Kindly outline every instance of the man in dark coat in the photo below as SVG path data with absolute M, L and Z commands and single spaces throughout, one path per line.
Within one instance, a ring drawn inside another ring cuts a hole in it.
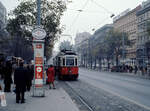
M 19 67 L 15 70 L 14 75 L 14 83 L 16 86 L 16 103 L 20 103 L 19 102 L 20 99 L 22 104 L 23 103 L 25 102 L 24 99 L 24 95 L 26 90 L 27 78 L 27 68 L 26 70 L 23 66 L 23 62 L 21 62 Z
M 31 85 L 32 87 L 32 82 L 34 75 L 34 69 L 32 72 L 32 69 L 28 64 L 27 69 L 27 91 L 30 91 Z
M 12 68 L 11 61 L 7 61 L 6 64 L 5 68 L 4 69 L 4 85 L 5 83 L 4 91 L 6 92 L 10 92 L 11 88 L 12 80 Z

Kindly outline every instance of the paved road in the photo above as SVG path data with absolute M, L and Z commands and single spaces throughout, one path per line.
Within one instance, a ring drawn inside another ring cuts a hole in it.
M 100 88 L 111 93 L 129 101 L 137 104 L 145 108 L 150 110 L 150 80 L 146 79 L 138 78 L 139 77 L 134 77 L 122 74 L 123 73 L 118 73 L 102 72 L 92 71 L 85 69 L 80 69 L 79 71 L 80 75 L 79 79 L 83 81 L 88 82 L 90 84 L 96 86 L 94 87 Z

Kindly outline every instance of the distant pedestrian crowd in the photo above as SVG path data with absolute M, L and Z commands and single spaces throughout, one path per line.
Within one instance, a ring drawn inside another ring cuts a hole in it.
M 150 74 L 146 65 L 144 68 L 143 66 L 139 66 L 135 65 L 136 66 L 125 65 L 121 65 L 119 66 L 114 66 L 111 68 L 111 72 L 124 72 L 137 74 L 138 71 L 141 75 L 146 75 L 146 74 L 150 76 Z

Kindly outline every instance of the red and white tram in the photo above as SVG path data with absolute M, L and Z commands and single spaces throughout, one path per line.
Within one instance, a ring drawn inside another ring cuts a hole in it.
M 78 58 L 76 53 L 70 50 L 62 50 L 54 59 L 53 61 L 54 63 L 56 75 L 58 75 L 59 80 L 60 79 L 67 78 L 74 79 L 74 80 L 78 78 L 79 74 L 78 73 Z

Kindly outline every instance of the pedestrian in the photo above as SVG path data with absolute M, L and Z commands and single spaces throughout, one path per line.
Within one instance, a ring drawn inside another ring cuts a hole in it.
M 0 83 L 0 93 L 2 91 L 2 87 Z
M 11 61 L 6 61 L 6 65 L 4 69 L 4 92 L 10 92 L 11 90 L 11 85 L 13 81 L 12 80 L 12 68 Z
M 0 93 L 2 91 L 2 87 L 1 83 L 2 77 L 0 75 Z
M 27 69 L 27 91 L 30 91 L 32 84 L 33 77 L 34 75 L 32 70 L 30 66 L 28 64 Z
M 12 71 L 14 74 L 15 69 L 18 67 L 16 62 L 13 62 L 12 65 Z
M 21 99 L 21 103 L 25 103 L 25 99 L 24 98 L 26 89 L 27 81 L 27 68 L 26 70 L 23 66 L 23 62 L 20 62 L 19 67 L 15 69 L 14 76 L 14 83 L 16 86 L 16 103 L 20 103 L 19 102 Z
M 138 68 L 135 64 L 134 69 L 134 73 L 136 74 L 138 70 Z
M 142 74 L 143 76 L 144 74 L 144 70 L 142 65 L 140 68 L 140 70 Z
M 3 80 L 4 77 L 4 61 L 0 61 L 0 75 Z
M 147 73 L 147 65 L 144 70 L 146 71 L 144 71 L 146 75 Z
M 131 66 L 129 66 L 129 72 L 132 73 L 133 69 L 133 67 Z
M 51 89 L 51 83 L 53 85 L 53 89 L 56 89 L 54 84 L 55 74 L 54 68 L 53 65 L 50 65 L 50 66 L 47 71 L 47 75 L 48 77 L 47 81 L 49 85 L 49 89 Z

